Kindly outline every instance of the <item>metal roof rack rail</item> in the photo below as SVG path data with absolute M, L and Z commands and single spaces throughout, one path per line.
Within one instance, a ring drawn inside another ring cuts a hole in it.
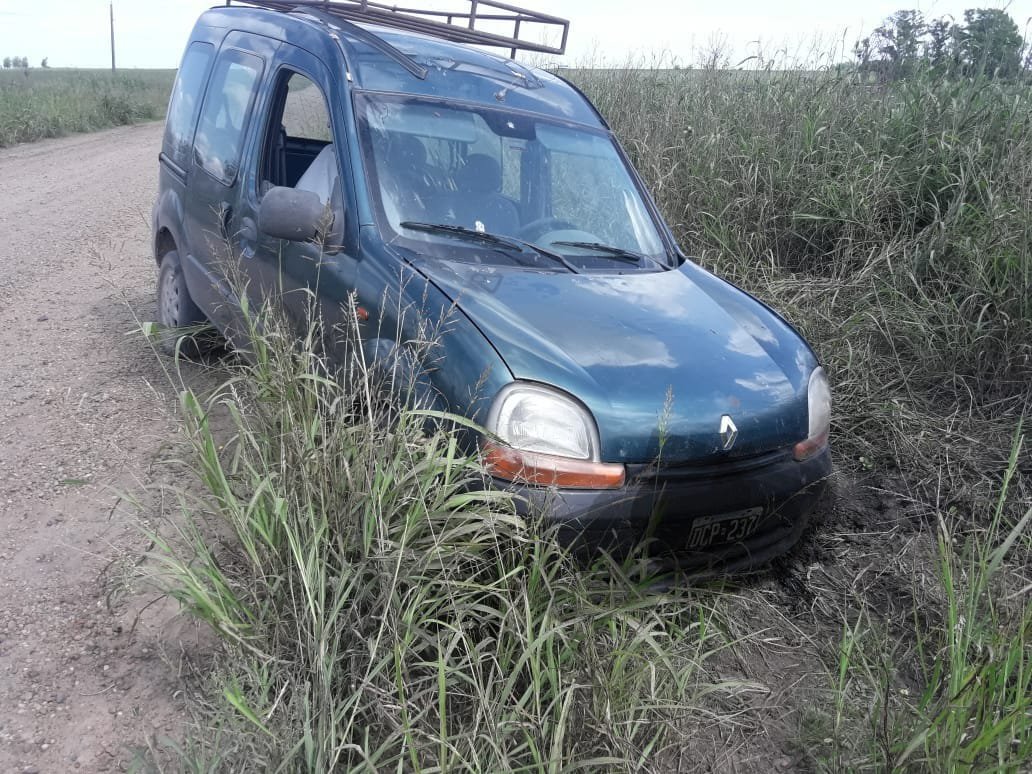
M 272 2 L 262 2 L 262 7 L 271 8 L 273 4 L 290 5 L 285 10 L 302 13 L 318 20 L 334 29 L 342 30 L 346 29 L 351 35 L 356 37 L 393 59 L 414 76 L 422 80 L 428 76 L 427 68 L 421 65 L 411 57 L 395 47 L 376 34 L 340 17 L 333 16 L 322 11 L 302 6 L 298 6 L 294 0 L 272 0 Z M 337 39 L 338 47 L 341 42 Z
M 398 7 L 371 0 L 237 0 L 248 5 L 287 12 L 296 11 L 317 11 L 343 21 L 368 23 L 421 33 L 461 43 L 510 49 L 512 59 L 519 50 L 558 55 L 565 53 L 569 29 L 569 21 L 555 16 L 522 8 L 495 0 L 467 0 L 469 9 L 451 11 Z M 528 25 L 539 31 L 561 32 L 560 44 L 554 46 L 519 37 L 522 30 L 525 34 Z M 484 22 L 493 26 L 512 24 L 511 36 L 483 29 Z M 232 0 L 226 0 L 227 7 Z

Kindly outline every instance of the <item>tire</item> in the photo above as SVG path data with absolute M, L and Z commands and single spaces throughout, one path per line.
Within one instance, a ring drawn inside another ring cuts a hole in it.
M 183 274 L 182 266 L 177 251 L 172 250 L 163 256 L 160 266 L 157 287 L 157 313 L 159 328 L 157 335 L 158 346 L 165 354 L 172 355 L 176 353 L 177 343 L 185 336 L 178 348 L 182 354 L 191 355 L 197 354 L 198 348 L 194 334 L 198 333 L 197 327 L 207 324 L 206 317 L 190 296 Z

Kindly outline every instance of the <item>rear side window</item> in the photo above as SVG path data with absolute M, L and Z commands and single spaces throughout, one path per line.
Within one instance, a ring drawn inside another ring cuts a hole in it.
M 216 63 L 202 109 L 194 145 L 195 157 L 198 164 L 226 185 L 232 185 L 238 170 L 242 141 L 263 68 L 263 62 L 259 57 L 237 50 L 231 50 L 224 53 Z
M 196 41 L 188 47 L 181 64 L 175 83 L 170 101 L 166 123 L 164 146 L 166 155 L 178 166 L 185 167 L 193 140 L 193 131 L 208 69 L 214 56 L 214 47 L 210 44 Z

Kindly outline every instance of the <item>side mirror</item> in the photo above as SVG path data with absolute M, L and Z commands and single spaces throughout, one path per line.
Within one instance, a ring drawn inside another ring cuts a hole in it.
M 322 231 L 326 230 L 331 216 L 317 194 L 313 192 L 287 187 L 272 187 L 266 192 L 261 201 L 258 213 L 258 226 L 261 231 L 272 237 L 293 241 L 309 241 L 317 239 Z

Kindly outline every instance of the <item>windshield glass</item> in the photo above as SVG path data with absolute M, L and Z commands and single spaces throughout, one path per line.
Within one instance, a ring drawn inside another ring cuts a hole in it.
M 608 134 L 502 109 L 449 104 L 412 97 L 366 93 L 355 96 L 363 149 L 374 204 L 385 238 L 427 256 L 514 265 L 507 247 L 457 232 L 467 230 L 516 239 L 561 255 L 580 271 L 653 271 L 670 265 L 662 239 L 620 154 Z M 552 270 L 564 270 L 560 261 L 548 260 L 533 263 Z M 427 226 L 462 227 L 444 229 Z

